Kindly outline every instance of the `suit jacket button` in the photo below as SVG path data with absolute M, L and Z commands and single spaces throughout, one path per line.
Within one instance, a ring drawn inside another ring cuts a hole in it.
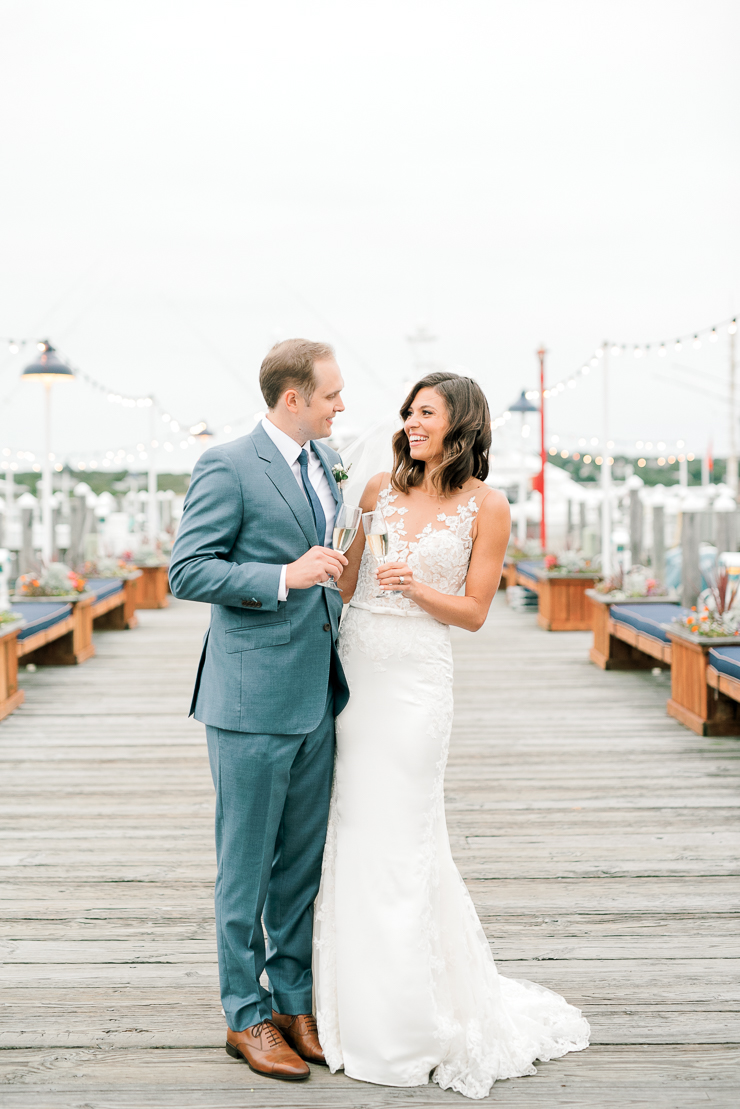
M 331 626 L 328 622 L 323 625 L 323 630 L 325 631 L 329 631 L 331 630 Z

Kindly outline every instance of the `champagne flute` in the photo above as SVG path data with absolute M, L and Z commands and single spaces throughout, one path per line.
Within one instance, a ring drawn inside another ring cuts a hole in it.
M 363 514 L 362 521 L 367 543 L 378 567 L 386 561 L 389 551 L 390 539 L 388 526 L 382 511 L 378 509 L 374 511 Z M 382 590 L 375 595 L 376 599 L 382 599 L 387 596 Z
M 360 508 L 345 504 L 341 504 L 337 509 L 333 528 L 332 543 L 333 549 L 337 550 L 344 554 L 350 548 L 358 530 L 362 514 Z M 330 576 L 326 581 L 316 583 L 325 588 L 338 590 L 335 580 Z

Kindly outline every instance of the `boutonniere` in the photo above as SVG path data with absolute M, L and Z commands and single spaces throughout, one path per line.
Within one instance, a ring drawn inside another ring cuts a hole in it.
M 333 478 L 340 489 L 348 479 L 349 475 L 349 471 L 352 467 L 352 463 L 345 469 L 344 465 L 340 462 L 332 466 L 331 470 Z

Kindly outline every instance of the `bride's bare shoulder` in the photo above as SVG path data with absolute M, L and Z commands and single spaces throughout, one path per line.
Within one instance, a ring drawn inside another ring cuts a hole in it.
M 481 481 L 474 492 L 478 506 L 478 521 L 488 520 L 498 523 L 510 517 L 510 511 L 508 499 L 502 491 L 492 488 Z
M 387 484 L 390 479 L 390 472 L 381 472 L 370 478 L 366 486 L 360 503 L 364 512 L 371 511 L 374 509 L 381 489 Z

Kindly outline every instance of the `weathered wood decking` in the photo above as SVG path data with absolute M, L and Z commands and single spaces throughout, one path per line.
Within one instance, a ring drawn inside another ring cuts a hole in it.
M 534 615 L 513 613 L 498 596 L 487 628 L 474 637 L 455 631 L 457 720 L 447 779 L 449 825 L 457 860 L 473 894 L 502 973 L 539 980 L 582 1007 L 593 1024 L 593 1048 L 542 1066 L 536 1076 L 495 1085 L 491 1100 L 501 1107 L 735 1106 L 740 1088 L 738 789 L 738 739 L 699 739 L 665 715 L 668 674 L 605 672 L 588 663 L 589 634 L 541 632 Z M 5 1107 L 113 1109 L 360 1106 L 469 1104 L 435 1087 L 401 1090 L 367 1086 L 315 1067 L 309 1083 L 296 1087 L 261 1079 L 223 1053 L 212 920 L 212 795 L 202 728 L 185 717 L 206 609 L 175 601 L 167 611 L 141 612 L 138 631 L 96 634 L 97 656 L 84 666 L 23 673 L 27 702 L 0 726 L 2 1027 L 0 1033 L 0 1103 Z

